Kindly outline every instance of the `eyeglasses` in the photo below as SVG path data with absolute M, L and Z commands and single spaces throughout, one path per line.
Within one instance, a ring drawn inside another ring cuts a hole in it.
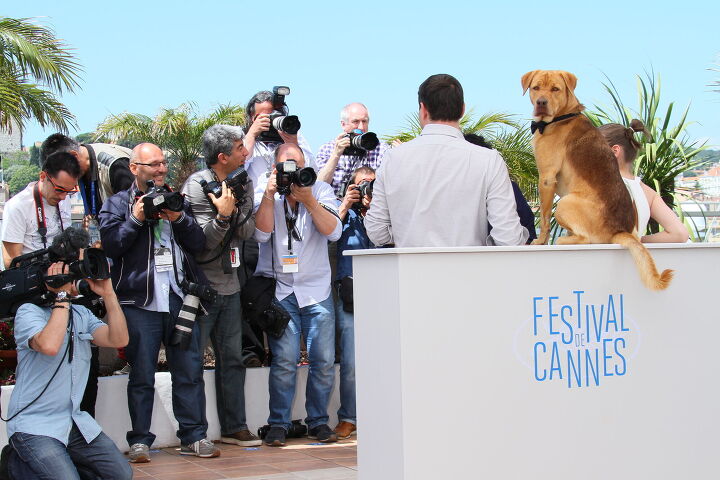
M 134 164 L 139 165 L 146 166 L 154 169 L 158 169 L 162 166 L 163 167 L 167 167 L 169 162 L 165 161 L 159 161 L 161 162 L 145 163 L 137 162 L 133 162 Z
M 55 183 L 49 175 L 45 176 L 52 185 L 53 185 L 54 189 L 55 192 L 59 194 L 67 194 L 71 196 L 78 192 L 79 190 L 77 183 L 72 189 L 68 189 L 63 187 L 56 184 Z

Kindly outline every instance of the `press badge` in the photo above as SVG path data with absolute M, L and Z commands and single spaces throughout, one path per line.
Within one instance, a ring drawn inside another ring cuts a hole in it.
M 298 254 L 290 254 L 288 255 L 284 255 L 281 257 L 282 261 L 283 273 L 296 273 L 299 271 L 298 260 Z
M 173 262 L 172 255 L 169 248 L 165 247 L 160 247 L 155 249 L 154 257 L 156 270 L 158 272 L 162 272 L 171 270 L 173 266 Z
M 229 250 L 230 260 L 231 267 L 235 268 L 240 266 L 240 262 L 239 247 L 234 247 Z

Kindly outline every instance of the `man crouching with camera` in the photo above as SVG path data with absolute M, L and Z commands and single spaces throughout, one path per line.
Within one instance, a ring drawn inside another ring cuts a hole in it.
M 285 444 L 286 435 L 291 426 L 291 412 L 295 391 L 297 367 L 300 356 L 300 343 L 301 333 L 306 343 L 310 363 L 306 392 L 306 420 L 309 437 L 322 442 L 335 442 L 337 437 L 328 425 L 327 409 L 334 382 L 334 313 L 327 245 L 327 240 L 336 241 L 340 236 L 341 224 L 337 214 L 337 200 L 331 187 L 324 182 L 316 182 L 315 172 L 310 168 L 305 168 L 303 153 L 297 145 L 283 144 L 275 151 L 275 168 L 269 178 L 264 179 L 256 190 L 256 238 L 260 243 L 259 259 L 256 274 L 277 279 L 275 298 L 290 315 L 290 321 L 279 338 L 267 335 L 273 355 L 269 383 L 269 430 L 264 439 L 267 445 L 280 446 Z
M 8 466 L 11 478 L 70 479 L 89 478 L 118 479 L 132 479 L 132 470 L 111 439 L 104 434 L 95 420 L 80 408 L 89 370 L 91 353 L 90 343 L 106 347 L 123 347 L 129 342 L 125 318 L 109 279 L 100 280 L 86 279 L 92 291 L 102 297 L 107 311 L 107 325 L 97 318 L 86 307 L 71 304 L 72 295 L 78 293 L 70 282 L 55 289 L 47 285 L 47 290 L 57 295 L 48 307 L 27 303 L 19 308 L 15 317 L 14 331 L 18 353 L 17 383 L 10 399 L 7 428 L 11 449 Z M 60 262 L 50 264 L 46 276 L 51 277 L 68 273 L 68 266 Z
M 198 318 L 201 336 L 201 350 L 211 340 L 216 359 L 215 384 L 218 416 L 221 429 L 221 441 L 247 447 L 261 445 L 261 440 L 250 432 L 246 423 L 245 398 L 244 394 L 246 371 L 243 361 L 243 321 L 240 300 L 240 284 L 237 271 L 241 261 L 241 240 L 249 239 L 255 231 L 255 217 L 253 213 L 253 185 L 243 167 L 248 152 L 243 143 L 245 135 L 241 127 L 225 125 L 214 125 L 203 133 L 203 152 L 208 168 L 194 173 L 188 178 L 183 188 L 198 224 L 203 228 L 207 241 L 204 251 L 196 259 L 219 296 L 206 315 Z
M 207 280 L 192 257 L 202 252 L 206 242 L 204 233 L 193 217 L 189 205 L 179 193 L 170 191 L 164 182 L 169 168 L 161 149 L 149 142 L 134 147 L 130 160 L 130 168 L 136 182 L 127 190 L 110 197 L 104 204 L 99 215 L 101 239 L 105 253 L 114 261 L 110 273 L 127 320 L 129 339 L 126 355 L 131 368 L 127 390 L 132 430 L 127 433 L 130 462 L 141 463 L 150 461 L 149 449 L 156 437 L 150 430 L 153 408 L 155 375 L 160 344 L 164 344 L 172 381 L 173 412 L 179 425 L 177 434 L 181 442 L 180 454 L 214 458 L 221 453 L 206 437 L 207 428 L 202 359 L 199 330 L 194 316 L 203 306 L 199 301 L 211 302 L 214 291 L 207 286 Z

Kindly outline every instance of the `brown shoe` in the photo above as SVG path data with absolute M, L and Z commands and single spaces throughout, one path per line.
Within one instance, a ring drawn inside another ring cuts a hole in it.
M 348 422 L 344 421 L 340 421 L 334 430 L 337 435 L 338 439 L 348 439 L 351 435 L 356 434 L 357 429 L 355 424 Z
M 221 442 L 224 443 L 239 445 L 245 447 L 259 446 L 263 443 L 259 438 L 250 432 L 250 431 L 246 429 L 234 433 L 229 435 L 225 435 L 221 436 Z

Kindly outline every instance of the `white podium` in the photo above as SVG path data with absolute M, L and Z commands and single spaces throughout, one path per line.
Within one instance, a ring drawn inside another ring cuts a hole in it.
M 665 292 L 652 292 L 643 287 L 629 253 L 616 246 L 487 247 L 440 249 L 379 249 L 353 252 L 359 441 L 358 466 L 360 480 L 487 479 L 703 479 L 716 477 L 720 426 L 720 359 L 716 345 L 720 336 L 720 311 L 717 307 L 720 244 L 657 245 L 650 249 L 659 269 L 674 268 L 676 277 Z

